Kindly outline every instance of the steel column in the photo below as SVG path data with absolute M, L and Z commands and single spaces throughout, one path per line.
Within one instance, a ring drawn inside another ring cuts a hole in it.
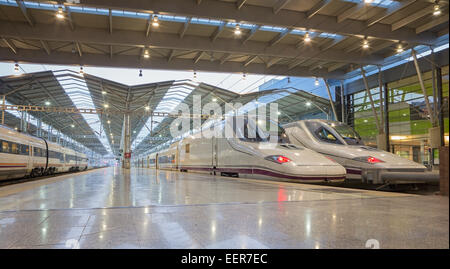
M 328 96 L 330 100 L 330 104 L 333 112 L 334 118 L 336 120 L 338 120 L 337 114 L 335 108 L 332 97 L 331 92 L 329 88 L 329 86 L 326 80 L 323 77 L 323 80 L 325 84 L 328 94 Z
M 411 53 L 413 57 L 414 63 L 419 81 L 424 97 L 426 105 L 428 112 L 429 117 L 433 127 L 435 127 L 435 122 L 433 112 L 430 104 L 429 101 L 425 86 L 423 80 L 419 65 L 417 59 L 416 53 L 414 49 L 413 50 L 412 48 Z
M 443 110 L 444 110 L 443 105 L 443 101 L 442 80 L 442 69 L 438 67 L 437 69 L 436 67 L 436 79 L 437 99 L 437 112 L 438 122 L 440 130 L 440 135 L 441 139 L 440 140 L 441 146 L 445 146 L 444 132 L 444 119 Z
M 383 105 L 384 111 L 384 128 L 385 132 L 384 132 L 386 139 L 386 150 L 389 151 L 390 151 L 390 141 L 389 137 L 390 133 L 389 124 L 389 96 L 388 83 L 385 83 L 384 86 L 384 92 L 383 90 L 384 96 L 383 100 L 384 104 L 384 107 Z
M 361 67 L 360 69 L 363 77 L 364 85 L 365 83 L 366 92 L 369 98 L 371 105 L 372 112 L 373 112 L 377 128 L 379 133 L 381 133 L 380 123 L 379 122 L 377 112 L 376 112 L 373 100 L 368 84 L 365 72 L 363 68 Z

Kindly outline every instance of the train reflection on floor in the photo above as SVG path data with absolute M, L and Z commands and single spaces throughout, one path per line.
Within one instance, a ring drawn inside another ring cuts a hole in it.
M 170 172 L 139 168 L 124 171 L 118 168 L 105 168 L 37 181 L 7 186 L 0 188 L 0 248 L 66 248 L 70 247 L 91 248 L 365 248 L 367 240 L 376 240 L 381 248 L 449 248 L 449 216 L 448 197 L 428 196 L 349 189 L 336 187 L 219 177 L 202 174 Z

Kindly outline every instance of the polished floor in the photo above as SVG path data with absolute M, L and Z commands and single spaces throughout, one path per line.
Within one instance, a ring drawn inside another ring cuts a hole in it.
M 230 178 L 190 173 L 183 173 L 136 168 L 127 171 L 111 167 L 30 182 L 0 187 L 0 248 L 365 248 L 369 246 L 384 248 L 449 248 L 449 198 L 433 195 L 419 195 L 372 191 L 313 185 Z

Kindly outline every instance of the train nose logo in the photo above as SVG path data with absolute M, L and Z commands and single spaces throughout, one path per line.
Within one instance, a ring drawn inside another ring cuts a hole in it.
M 379 249 L 380 248 L 380 244 L 378 240 L 374 239 L 370 239 L 366 241 L 365 246 L 367 248 L 375 249 Z

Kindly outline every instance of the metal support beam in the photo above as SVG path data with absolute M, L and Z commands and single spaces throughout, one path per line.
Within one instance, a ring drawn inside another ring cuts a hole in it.
M 439 16 L 440 17 L 436 18 L 429 22 L 422 25 L 417 28 L 416 29 L 416 34 L 419 34 L 430 29 L 439 25 L 445 23 L 449 21 L 449 15 L 447 12 L 447 14 Z
M 75 42 L 75 46 L 80 57 L 84 56 L 83 55 L 83 54 L 80 43 L 79 42 Z
M 336 111 L 333 100 L 329 86 L 326 80 L 327 79 L 323 79 L 324 82 L 326 87 L 330 103 L 330 105 L 332 109 L 335 121 L 336 120 L 338 120 L 337 112 Z
M 427 112 L 433 127 L 437 126 L 434 118 L 434 114 L 429 101 L 428 96 L 423 80 L 419 65 L 417 59 L 416 53 L 414 49 L 411 49 L 411 53 L 413 57 L 414 63 L 416 70 L 417 75 L 422 91 L 426 105 L 427 109 Z
M 321 50 L 324 51 L 329 49 L 346 40 L 347 40 L 348 36 L 341 36 L 337 38 L 332 40 L 332 41 L 326 44 L 326 46 L 322 47 Z
M 445 146 L 445 139 L 444 134 L 445 132 L 444 127 L 443 98 L 442 77 L 442 71 L 440 67 L 436 68 L 436 78 L 437 98 L 437 111 L 439 112 L 437 115 L 438 119 L 438 123 L 440 130 L 440 140 L 441 146 Z
M 45 50 L 48 55 L 52 54 L 51 53 L 51 50 L 47 42 L 43 40 L 40 40 L 42 46 L 44 50 Z
M 188 18 L 188 19 L 183 25 L 179 33 L 179 38 L 183 38 L 185 34 L 192 19 L 193 18 Z
M 175 58 L 168 62 L 166 57 L 153 57 L 147 61 L 140 62 L 138 58 L 134 55 L 125 55 L 115 54 L 113 60 L 108 55 L 84 53 L 82 57 L 69 52 L 62 52 L 56 51 L 52 52 L 52 57 L 49 57 L 45 52 L 36 50 L 21 50 L 17 55 L 5 48 L 0 48 L 0 57 L 5 61 L 20 61 L 32 63 L 47 64 L 61 64 L 68 65 L 72 64 L 77 65 L 81 64 L 87 65 L 111 67 L 134 68 L 139 65 L 144 69 L 196 70 L 199 71 L 224 72 L 235 72 L 244 71 L 242 62 L 228 61 L 232 54 L 224 54 L 220 61 L 201 60 L 195 65 L 191 59 L 187 59 Z M 267 70 L 265 63 L 254 63 L 244 69 L 246 73 L 289 76 L 312 76 L 342 79 L 345 73 L 340 70 L 329 72 L 324 69 L 320 69 L 312 71 L 305 67 L 295 67 L 299 64 L 294 63 L 294 66 L 276 65 Z M 305 61 L 308 59 L 297 59 L 295 61 Z
M 194 17 L 200 17 L 223 20 L 234 21 L 244 21 L 248 23 L 262 25 L 271 25 L 288 28 L 288 27 L 305 28 L 316 31 L 341 34 L 344 35 L 365 36 L 408 43 L 415 43 L 427 45 L 432 45 L 437 37 L 434 33 L 423 33 L 423 35 L 416 35 L 414 31 L 410 29 L 400 29 L 394 33 L 390 31 L 391 25 L 378 23 L 367 29 L 367 23 L 364 21 L 347 19 L 344 23 L 336 23 L 336 17 L 331 15 L 316 14 L 312 19 L 308 19 L 305 12 L 282 9 L 275 15 L 273 7 L 268 7 L 248 5 L 236 12 L 236 1 L 206 1 L 199 5 L 192 5 L 192 1 L 180 0 L 155 0 L 151 1 L 131 0 L 82 0 L 82 6 L 90 7 L 109 8 L 124 10 L 132 10 L 140 12 L 152 12 L 163 13 L 181 16 Z M 76 7 L 81 5 L 74 4 Z
M 395 31 L 419 19 L 430 14 L 434 11 L 434 7 L 431 5 L 426 8 L 420 10 L 407 17 L 405 17 L 398 21 L 392 24 L 391 29 L 393 31 Z
M 269 42 L 269 46 L 272 46 L 278 43 L 279 42 L 285 37 L 293 30 L 291 29 L 286 29 L 286 30 L 280 33 Z
M 334 0 L 321 0 L 315 4 L 307 13 L 307 18 L 310 19 L 324 8 Z
M 250 31 L 250 32 L 242 41 L 243 45 L 245 43 L 254 36 L 254 34 L 262 27 L 259 25 L 257 25 L 253 27 Z
M 183 42 L 179 42 L 179 37 L 175 34 L 160 33 L 156 32 L 152 33 L 152 41 L 147 38 L 139 31 L 130 31 L 116 30 L 111 34 L 101 29 L 77 27 L 75 31 L 68 31 L 63 27 L 52 28 L 47 25 L 37 24 L 32 28 L 19 23 L 9 24 L 0 22 L 0 36 L 4 37 L 34 39 L 39 40 L 69 42 L 74 42 L 80 44 L 96 44 L 105 45 L 158 48 L 212 52 L 230 53 L 240 55 L 256 55 L 264 57 L 305 58 L 313 58 L 318 60 L 353 63 L 365 65 L 378 65 L 383 63 L 384 59 L 381 55 L 362 55 L 354 53 L 352 54 L 339 50 L 331 49 L 324 52 L 318 48 L 313 46 L 304 46 L 300 49 L 288 44 L 277 44 L 267 48 L 267 42 L 253 41 L 247 41 L 246 46 L 242 46 L 242 42 L 237 39 L 232 39 L 218 38 L 218 40 L 227 42 L 215 42 L 212 47 L 210 38 L 206 37 L 193 36 L 185 37 Z
M 382 129 L 381 129 L 378 117 L 373 100 L 372 95 L 369 88 L 365 72 L 363 68 L 361 67 L 360 66 L 361 74 L 362 74 L 365 87 L 367 95 L 368 95 L 370 101 L 372 112 L 373 113 L 377 129 L 380 135 L 382 133 Z
M 124 140 L 123 147 L 123 154 L 124 152 L 123 159 L 123 163 L 122 168 L 126 169 L 130 169 L 131 141 L 130 119 L 130 114 L 126 114 L 124 115 L 123 132 L 123 142 Z
M 247 66 L 255 60 L 256 60 L 258 56 L 254 55 L 256 56 L 252 56 L 248 57 L 248 59 L 244 62 L 243 66 L 244 65 L 245 68 Z
M 244 5 L 247 0 L 238 0 L 236 3 L 236 7 L 238 10 L 241 9 L 243 5 Z
M 13 42 L 12 41 L 5 38 L 2 38 L 3 42 L 8 46 L 6 47 L 9 47 L 14 54 L 17 54 L 17 49 Z
M 337 23 L 340 23 L 344 21 L 357 12 L 366 7 L 366 3 L 363 1 L 346 10 L 338 15 L 337 19 Z
M 25 5 L 23 0 L 16 0 L 16 2 L 20 9 L 23 15 L 27 21 L 30 26 L 33 27 L 34 25 L 34 21 L 29 13 L 29 12 Z
M 377 14 L 367 21 L 367 27 L 369 27 L 375 24 L 388 17 L 394 13 L 416 2 L 418 0 L 405 0 L 407 1 L 397 2 L 393 2 L 391 6 L 389 8 L 382 11 Z
M 70 7 L 65 5 L 65 8 L 67 16 L 67 21 L 69 24 L 71 30 L 73 31 L 75 29 L 73 20 L 72 15 L 72 11 L 71 13 Z
M 380 125 L 382 129 L 384 125 L 384 117 L 383 100 L 383 89 L 382 76 L 382 72 L 380 67 L 378 67 L 378 75 L 379 91 L 379 95 L 380 113 Z
M 273 13 L 276 14 L 282 9 L 286 6 L 285 5 L 289 3 L 291 1 L 289 0 L 278 0 L 276 4 L 274 5 L 273 9 Z
M 113 20 L 112 11 L 113 10 L 109 9 L 109 31 L 111 35 L 113 31 Z
M 211 37 L 211 41 L 214 42 L 220 34 L 221 33 L 222 33 L 225 28 L 226 22 L 222 22 L 222 24 L 218 26 L 216 30 L 214 32 Z
M 204 53 L 203 51 L 199 52 L 198 52 L 196 57 L 194 59 L 194 64 L 195 64 L 200 60 Z
M 383 100 L 384 114 L 384 130 L 386 145 L 386 150 L 390 152 L 390 137 L 389 118 L 389 94 L 388 83 L 385 83 L 384 86 L 384 96 Z

